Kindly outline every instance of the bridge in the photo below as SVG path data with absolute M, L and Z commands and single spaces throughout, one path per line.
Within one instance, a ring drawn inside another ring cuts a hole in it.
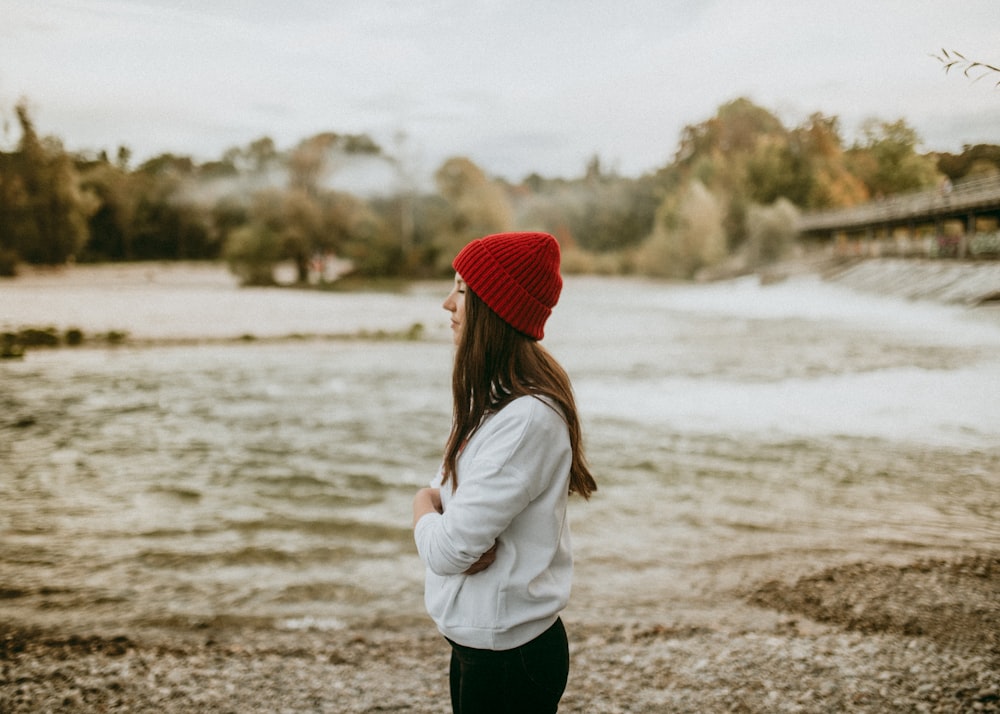
M 798 230 L 801 237 L 833 241 L 842 252 L 888 254 L 942 254 L 965 257 L 973 240 L 983 234 L 990 240 L 978 242 L 988 246 L 988 253 L 995 252 L 994 244 L 1000 242 L 1000 175 L 956 182 L 936 189 L 888 197 L 852 207 L 805 213 L 799 217 Z

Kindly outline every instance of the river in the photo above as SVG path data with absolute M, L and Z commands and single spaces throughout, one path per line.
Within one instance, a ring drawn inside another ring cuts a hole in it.
M 160 268 L 138 273 L 110 268 L 0 282 L 0 326 L 39 325 L 129 332 L 138 346 L 31 349 L 24 359 L 0 362 L 0 613 L 41 624 L 179 626 L 226 621 L 285 629 L 413 622 L 422 619 L 422 572 L 410 531 L 410 498 L 435 472 L 449 424 L 451 355 L 443 283 L 421 283 L 399 293 L 340 293 L 239 289 L 220 268 Z M 892 561 L 1000 547 L 1000 312 L 994 307 L 969 308 L 860 292 L 809 275 L 765 286 L 752 277 L 697 286 L 631 279 L 569 277 L 544 341 L 573 377 L 598 491 L 590 501 L 570 499 L 577 568 L 570 617 L 662 619 L 689 612 L 715 618 L 740 589 L 767 578 L 806 574 L 831 563 Z

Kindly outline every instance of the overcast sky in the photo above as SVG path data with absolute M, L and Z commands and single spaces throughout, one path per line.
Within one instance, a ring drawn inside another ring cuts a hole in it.
M 743 95 L 775 113 L 790 127 L 816 112 L 839 116 L 845 138 L 852 139 L 863 118 L 904 119 L 920 133 L 924 150 L 960 151 L 964 144 L 1000 143 L 1000 75 L 973 82 L 954 71 L 948 75 L 931 55 L 943 47 L 1000 66 L 1000 0 L 549 0 L 0 0 L 0 115 L 7 124 L 1 146 L 10 149 L 19 137 L 12 106 L 25 97 L 39 133 L 59 136 L 69 150 L 109 150 L 127 144 L 138 162 L 164 152 L 190 155 L 203 162 L 267 134 L 282 150 L 317 132 L 366 133 L 391 152 L 401 151 L 416 173 L 432 172 L 447 156 L 468 156 L 490 174 L 517 180 L 534 171 L 546 176 L 578 177 L 592 155 L 624 175 L 637 175 L 670 162 L 683 127 L 709 119 L 721 104 Z

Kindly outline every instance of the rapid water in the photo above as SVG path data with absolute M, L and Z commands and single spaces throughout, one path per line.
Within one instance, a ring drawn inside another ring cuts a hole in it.
M 434 475 L 449 425 L 451 348 L 441 284 L 420 284 L 404 294 L 335 294 L 240 290 L 224 279 L 79 285 L 70 280 L 0 283 L 0 325 L 51 324 L 94 330 L 115 329 L 150 338 L 402 333 L 419 320 L 425 327 L 421 340 L 335 337 L 108 349 L 31 350 L 23 361 L 0 362 L 0 613 L 45 622 L 72 624 L 188 625 L 212 621 L 250 622 L 283 629 L 417 621 L 422 618 L 422 571 L 409 531 L 411 494 Z M 670 619 L 675 613 L 709 609 L 730 591 L 765 577 L 806 574 L 834 562 L 915 557 L 1000 547 L 1000 315 L 995 308 L 966 308 L 862 294 L 808 276 L 765 287 L 751 279 L 706 285 L 678 285 L 622 279 L 570 278 L 544 341 L 573 377 L 598 490 L 591 501 L 570 500 L 578 571 L 569 617 Z

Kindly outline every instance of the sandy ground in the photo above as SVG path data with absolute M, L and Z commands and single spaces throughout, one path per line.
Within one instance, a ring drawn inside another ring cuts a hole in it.
M 571 639 L 572 669 L 561 712 L 1000 712 L 1000 553 L 978 553 L 951 560 L 919 560 L 903 566 L 860 563 L 803 575 L 794 580 L 757 583 L 732 597 L 732 608 L 768 610 L 780 616 L 760 618 L 761 627 L 705 627 L 669 620 L 667 603 L 663 622 L 578 622 L 566 617 Z M 448 712 L 447 646 L 430 625 L 373 623 L 363 628 L 325 632 L 278 633 L 264 629 L 228 629 L 224 624 L 141 632 L 128 629 L 67 633 L 7 621 L 0 625 L 0 712 Z

